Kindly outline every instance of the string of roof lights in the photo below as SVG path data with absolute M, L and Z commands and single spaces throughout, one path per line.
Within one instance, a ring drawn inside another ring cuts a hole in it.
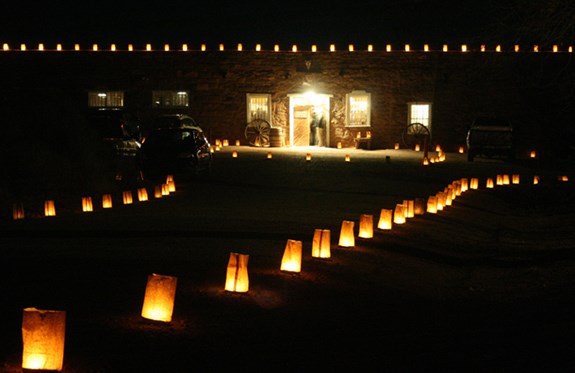
M 157 51 L 162 51 L 166 52 L 175 51 L 185 52 L 190 51 L 206 51 L 210 50 L 223 51 L 247 51 L 242 43 L 238 43 L 235 48 L 226 48 L 224 44 L 219 44 L 215 49 L 208 49 L 207 44 L 201 44 L 198 50 L 191 47 L 185 43 L 174 49 L 170 44 L 164 44 L 159 48 L 155 47 L 150 43 L 145 44 L 144 48 L 140 49 L 136 48 L 133 44 L 128 44 L 124 49 L 113 43 L 106 48 L 95 43 L 83 48 L 78 42 L 70 49 L 65 48 L 62 44 L 56 44 L 54 48 L 47 48 L 44 43 L 40 43 L 34 48 L 29 48 L 24 42 L 17 47 L 11 47 L 9 43 L 3 43 L 2 47 L 2 51 L 102 51 L 110 52 L 121 51 L 144 51 L 148 52 Z M 432 49 L 429 44 L 424 44 L 421 49 L 413 48 L 411 44 L 404 44 L 403 47 L 396 48 L 391 44 L 386 44 L 384 48 L 380 49 L 376 49 L 373 44 L 368 44 L 366 49 L 358 49 L 352 44 L 348 44 L 347 49 L 338 49 L 341 51 L 353 52 L 358 51 L 375 52 L 373 51 L 396 52 L 471 52 L 477 51 L 482 52 L 550 52 L 555 53 L 562 52 L 573 53 L 573 46 L 568 46 L 562 50 L 557 43 L 552 45 L 551 49 L 543 49 L 538 45 L 534 45 L 526 49 L 517 44 L 510 48 L 503 48 L 502 45 L 496 45 L 492 48 L 487 48 L 486 44 L 481 44 L 478 49 L 472 49 L 466 44 L 462 44 L 455 48 L 450 48 L 448 44 L 444 44 L 438 49 Z M 312 45 L 309 50 L 300 49 L 295 43 L 288 49 L 281 49 L 279 44 L 275 44 L 272 50 L 274 52 L 300 52 L 319 52 L 320 50 L 316 45 Z M 252 50 L 257 52 L 264 51 L 261 44 L 256 44 Z M 335 44 L 331 44 L 326 51 L 333 52 L 338 51 Z

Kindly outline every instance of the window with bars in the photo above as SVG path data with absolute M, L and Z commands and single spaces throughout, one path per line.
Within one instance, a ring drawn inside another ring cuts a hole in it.
M 161 91 L 152 91 L 152 107 L 189 107 L 189 91 L 167 91 L 163 90 Z
M 88 92 L 88 107 L 99 107 L 103 108 L 108 107 L 124 107 L 124 91 L 100 91 L 96 92 Z
M 370 122 L 371 102 L 371 96 L 369 93 L 362 91 L 354 91 L 346 95 L 346 126 L 353 127 L 368 127 L 372 124 Z
M 271 125 L 271 94 L 247 94 L 247 123 L 248 123 L 256 119 L 262 119 L 266 121 Z
M 408 121 L 407 125 L 414 123 L 420 123 L 429 128 L 430 130 L 431 124 L 431 103 L 408 103 Z

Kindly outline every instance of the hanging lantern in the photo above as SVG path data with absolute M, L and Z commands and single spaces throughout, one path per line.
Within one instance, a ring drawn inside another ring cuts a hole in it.
M 502 184 L 505 185 L 509 185 L 510 183 L 510 178 L 508 174 L 504 174 L 503 176 L 502 174 Z
M 170 194 L 169 189 L 169 188 L 168 184 L 162 184 L 161 187 L 161 195 L 164 196 L 168 196 Z
M 123 194 L 123 201 L 124 205 L 131 204 L 133 203 L 133 199 L 132 192 L 130 191 L 124 191 Z
M 394 145 L 394 149 L 397 150 L 400 148 L 400 144 L 399 143 L 395 143 Z
M 536 175 L 535 175 L 533 179 L 533 183 L 534 185 L 539 184 L 540 177 Z
M 44 213 L 46 217 L 51 216 L 55 216 L 56 214 L 55 204 L 53 200 L 46 200 L 44 204 Z
M 348 154 L 345 155 L 345 160 L 346 162 L 350 162 L 351 158 L 350 160 L 350 155 Z
M 90 197 L 82 197 L 82 211 L 85 212 L 92 212 L 93 210 L 92 198 Z
M 285 247 L 281 263 L 280 269 L 281 271 L 296 272 L 301 272 L 302 252 L 302 241 L 290 239 L 288 239 Z
M 503 176 L 499 174 L 496 177 L 496 185 L 503 185 Z
M 396 224 L 403 224 L 406 222 L 405 213 L 405 208 L 403 204 L 396 204 L 393 216 L 393 223 Z
M 355 247 L 354 222 L 352 221 L 344 220 L 342 223 L 340 232 L 339 241 L 339 246 L 346 247 Z
M 173 175 L 170 174 L 166 176 L 166 184 L 167 184 L 174 181 L 174 179 Z
M 426 199 L 424 198 L 419 198 L 419 197 L 415 199 L 414 204 L 414 215 L 422 215 L 425 213 L 426 209 Z
M 225 287 L 225 291 L 236 292 L 247 292 L 249 289 L 248 264 L 249 255 L 236 253 L 231 252 L 228 263 Z
M 429 159 L 428 157 L 424 157 L 423 160 L 422 164 L 425 166 L 429 165 L 430 164 Z
M 414 200 L 405 200 L 403 201 L 404 209 L 404 214 L 406 218 L 413 218 L 415 214 L 414 209 L 415 209 Z
M 383 230 L 388 230 L 392 229 L 392 221 L 393 211 L 390 209 L 381 209 L 380 215 L 377 228 Z
M 471 178 L 470 183 L 470 189 L 478 189 L 479 184 L 478 182 L 478 178 Z
M 537 156 L 537 152 L 533 150 L 533 151 L 530 152 L 530 158 L 536 158 Z
M 177 277 L 156 274 L 152 274 L 148 276 L 141 316 L 144 318 L 157 321 L 168 322 L 172 320 L 177 281 Z
M 337 141 L 337 149 L 341 149 L 342 148 L 342 144 L 340 140 L 338 143 Z
M 494 188 L 494 182 L 492 178 L 487 178 L 486 183 L 486 188 Z
M 141 202 L 148 201 L 148 196 L 147 189 L 144 187 L 138 189 L 138 200 Z
M 516 174 L 512 175 L 512 184 L 520 184 L 520 175 Z
M 362 214 L 360 215 L 359 224 L 359 228 L 358 237 L 365 238 L 372 238 L 373 236 L 373 215 L 366 214 Z
M 463 154 L 465 152 L 465 148 L 462 146 L 460 146 L 458 151 L 459 151 L 460 154 Z
M 61 371 L 63 367 L 65 337 L 66 315 L 66 311 L 46 310 L 41 310 L 34 308 L 26 308 L 23 310 L 22 329 L 23 348 L 22 363 L 22 369 Z
M 236 146 L 240 146 L 240 140 L 236 140 L 235 144 Z
M 112 208 L 112 196 L 109 194 L 104 194 L 102 197 L 102 207 L 105 208 Z
M 420 144 L 416 144 L 414 150 L 418 152 L 420 151 Z
M 237 158 L 238 156 L 238 155 L 237 151 L 233 151 L 232 156 L 233 158 Z
M 13 220 L 20 220 L 25 218 L 25 214 L 24 207 L 22 203 L 14 203 L 13 206 Z
M 269 152 L 267 154 L 267 159 L 272 159 L 272 154 L 273 153 Z
M 429 213 L 436 214 L 437 212 L 437 197 L 435 196 L 429 196 L 427 202 L 427 212 Z
M 306 161 L 311 161 L 311 155 L 312 154 L 308 153 L 306 155 Z
M 222 146 L 226 147 L 229 146 L 229 142 L 228 139 L 224 139 L 222 145 Z
M 569 181 L 569 179 L 567 175 L 563 175 L 558 177 L 559 181 L 561 181 L 565 182 Z
M 312 257 L 319 258 L 331 258 L 331 233 L 329 229 L 315 229 L 312 244 Z

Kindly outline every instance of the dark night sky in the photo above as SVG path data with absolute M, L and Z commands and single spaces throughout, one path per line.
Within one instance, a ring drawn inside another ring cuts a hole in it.
M 189 1 L 160 2 L 153 4 L 130 2 L 77 2 L 55 1 L 39 6 L 27 1 L 4 2 L 0 7 L 0 42 L 19 43 L 94 43 L 214 43 L 261 43 L 265 46 L 276 43 L 326 46 L 330 43 L 347 44 L 422 43 L 448 43 L 471 42 L 484 31 L 489 15 L 483 0 L 407 0 L 307 1 L 295 0 L 283 2 L 254 3 L 215 0 Z

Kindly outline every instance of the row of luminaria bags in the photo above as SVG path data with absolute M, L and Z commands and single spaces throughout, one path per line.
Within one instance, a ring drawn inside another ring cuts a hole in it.
M 22 326 L 23 346 L 22 369 L 63 370 L 66 315 L 65 311 L 24 308 Z M 479 189 L 479 182 L 477 178 L 463 178 L 453 182 L 441 191 L 426 198 L 417 198 L 413 200 L 406 200 L 396 205 L 394 209 L 381 209 L 377 229 L 382 231 L 392 229 L 393 224 L 404 224 L 407 219 L 426 213 L 435 214 L 452 204 L 456 198 L 469 189 Z M 141 317 L 150 320 L 169 323 L 172 319 L 176 291 L 177 277 L 158 274 L 149 274 L 144 295 Z M 248 263 L 249 255 L 231 252 L 228 261 L 224 291 L 238 293 L 246 293 L 249 289 Z M 281 260 L 280 271 L 296 273 L 301 272 L 302 256 L 302 241 L 288 239 Z M 327 229 L 315 229 L 313 236 L 311 257 L 322 259 L 331 258 L 331 231 Z M 341 227 L 338 246 L 343 247 L 355 247 L 355 221 L 343 220 Z M 363 214 L 359 217 L 358 237 L 368 239 L 373 237 L 373 215 Z M 519 175 L 497 175 L 497 179 L 487 178 L 485 188 L 492 188 L 496 185 L 519 184 Z M 533 184 L 539 183 L 539 176 L 534 176 Z M 562 181 L 567 181 L 567 176 L 558 178 Z
M 167 196 L 171 193 L 175 192 L 175 182 L 172 175 L 168 175 L 166 179 L 166 183 L 161 184 L 154 187 L 154 198 L 158 199 Z M 20 220 L 26 217 L 24 205 L 21 202 L 13 203 L 13 209 L 12 214 L 13 220 Z M 43 212 L 45 217 L 56 216 L 56 205 L 54 200 L 49 199 L 44 201 L 44 208 Z M 94 211 L 94 202 L 92 196 L 86 196 L 81 198 L 81 206 L 82 212 L 90 212 Z M 102 194 L 101 207 L 104 209 L 111 209 L 113 206 L 113 199 L 111 194 Z M 148 190 L 144 187 L 139 187 L 136 192 L 137 200 L 141 203 L 149 200 Z M 125 205 L 131 205 L 134 201 L 134 193 L 130 190 L 126 190 L 122 192 L 122 203 Z

